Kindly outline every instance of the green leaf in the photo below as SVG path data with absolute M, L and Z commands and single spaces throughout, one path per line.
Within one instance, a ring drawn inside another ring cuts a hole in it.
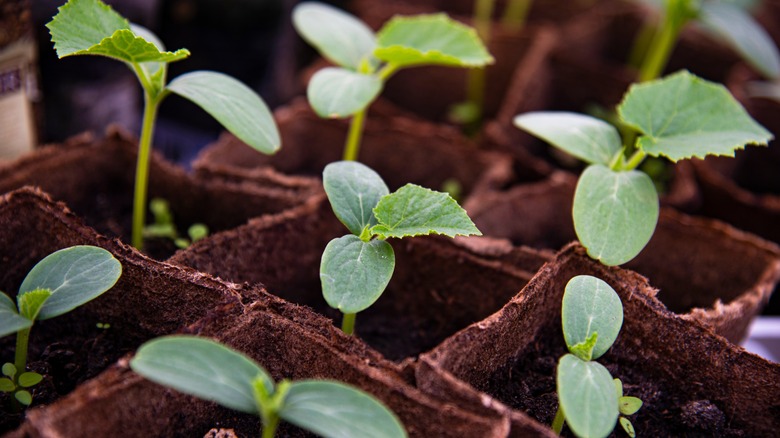
M 568 425 L 576 435 L 584 437 L 607 437 L 615 427 L 619 414 L 617 406 L 618 402 L 611 376 L 606 368 L 597 362 L 585 362 L 573 355 L 567 353 L 559 361 L 556 378 L 560 407 L 563 411 Z
M 593 332 L 588 336 L 586 340 L 581 342 L 574 345 L 569 345 L 568 348 L 571 353 L 583 360 L 588 361 L 593 358 L 593 349 L 595 348 L 598 338 L 598 332 Z
M 29 406 L 32 402 L 32 396 L 29 391 L 25 390 L 19 390 L 21 391 L 17 391 L 14 395 L 16 399 L 20 403 L 25 406 Z
M 475 30 L 450 18 L 445 14 L 432 14 L 407 17 L 397 16 L 388 21 L 377 34 L 377 47 L 373 54 L 379 59 L 395 66 L 402 67 L 417 65 L 439 65 L 465 67 L 481 67 L 494 62 Z
M 638 146 L 647 153 L 654 156 L 663 155 L 675 161 L 685 158 L 698 157 L 702 158 L 708 155 L 722 155 L 733 156 L 736 149 L 743 148 L 745 144 L 765 144 L 773 137 L 770 133 L 754 121 L 722 85 L 709 82 L 683 71 L 659 80 L 632 85 L 617 109 L 623 122 L 644 134 L 638 141 Z
M 610 285 L 598 278 L 587 275 L 579 275 L 574 277 L 567 283 L 562 303 L 562 323 L 565 341 L 569 347 L 585 342 L 594 334 L 598 332 L 598 338 L 592 351 L 592 358 L 597 359 L 609 349 L 617 338 L 623 322 L 623 309 L 621 301 L 617 294 Z M 591 358 L 583 358 L 583 360 L 590 360 Z
M 0 338 L 30 327 L 34 324 L 32 321 L 18 314 L 14 303 L 8 296 L 3 293 L 0 293 Z
M 377 221 L 374 215 L 373 210 L 381 198 L 389 193 L 389 189 L 379 175 L 367 166 L 355 161 L 341 161 L 326 165 L 323 174 L 323 185 L 333 210 L 338 219 L 354 234 L 360 236 L 364 228 L 376 225 Z
M 752 66 L 767 78 L 774 79 L 780 77 L 780 55 L 775 44 L 763 27 L 754 20 L 748 12 L 735 5 L 723 2 L 709 1 L 702 3 L 699 17 L 699 21 L 706 28 L 729 44 Z
M 4 363 L 2 367 L 2 374 L 9 377 L 13 379 L 16 374 L 17 371 L 15 365 L 12 363 Z
M 600 119 L 580 114 L 564 112 L 532 112 L 516 116 L 513 123 L 518 127 L 570 154 L 589 163 L 609 165 L 615 155 L 623 149 L 620 135 L 616 128 Z
M 395 192 L 381 198 L 378 204 L 373 210 L 379 224 L 371 228 L 372 233 L 383 239 L 394 237 L 400 238 L 410 236 L 437 234 L 453 237 L 460 235 L 482 235 L 468 216 L 465 210 L 459 206 L 457 202 L 445 193 L 438 192 L 412 184 L 407 184 Z
M 324 297 L 328 305 L 339 310 L 343 313 L 357 313 L 369 307 L 381 296 L 392 276 L 395 264 L 395 258 L 393 250 L 389 243 L 381 240 L 373 240 L 366 242 L 354 235 L 347 235 L 330 241 L 323 252 L 320 268 L 320 277 Z
M 50 289 L 35 289 L 35 290 L 27 292 L 18 296 L 18 304 L 21 316 L 31 321 L 35 321 L 41 309 L 46 301 L 51 297 L 52 293 Z
M 619 410 L 622 415 L 633 415 L 641 408 L 643 404 L 642 400 L 636 397 L 626 396 L 620 396 L 619 399 Z
M 656 226 L 659 213 L 659 199 L 652 180 L 644 173 L 636 171 L 615 172 L 604 166 L 595 164 L 588 167 L 580 176 L 574 198 L 573 215 L 575 230 L 580 241 L 587 249 L 590 256 L 609 266 L 626 263 L 638 255 L 651 238 Z
M 354 16 L 334 7 L 325 4 L 312 2 L 306 2 L 298 4 L 293 11 L 293 24 L 298 33 L 310 44 L 316 48 L 324 57 L 338 65 L 354 70 L 358 69 L 362 60 L 371 55 L 376 45 L 376 39 L 373 31 L 364 23 Z
M 118 30 L 131 28 L 129 22 L 110 7 L 97 0 L 72 0 L 58 8 L 58 13 L 46 26 L 50 31 L 58 57 L 68 56 L 97 45 L 105 38 L 112 36 Z
M 371 395 L 350 386 L 335 382 L 306 380 L 292 383 L 290 387 L 279 415 L 282 419 L 325 438 L 361 438 L 365 437 L 384 438 L 399 438 L 407 436 L 403 426 L 395 415 L 386 407 Z
M 307 89 L 307 97 L 311 106 L 320 117 L 327 118 L 344 118 L 364 109 L 374 101 L 382 90 L 382 82 L 377 76 L 358 73 L 341 68 L 327 67 L 316 72 L 309 82 Z
M 622 382 L 619 378 L 614 378 L 613 381 L 615 385 L 616 393 L 619 399 L 624 396 L 623 395 L 623 389 Z
M 5 378 L 0 378 L 0 392 L 6 392 L 4 393 L 13 392 L 16 388 L 16 386 L 12 380 L 4 377 Z
M 49 289 L 52 295 L 43 305 L 37 319 L 42 320 L 58 316 L 67 312 L 97 297 L 111 288 L 118 280 L 122 271 L 122 265 L 107 250 L 92 246 L 73 246 L 53 253 L 46 257 L 33 267 L 24 280 L 20 288 L 20 295 L 36 289 Z
M 634 438 L 636 437 L 636 433 L 634 428 L 632 424 L 628 419 L 624 417 L 620 417 L 619 420 L 621 426 L 626 433 L 630 438 Z
M 120 29 L 110 36 L 102 40 L 99 44 L 80 51 L 74 52 L 68 55 L 99 55 L 108 57 L 129 63 L 164 62 L 168 63 L 184 59 L 188 57 L 191 53 L 186 49 L 180 49 L 175 52 L 160 52 L 155 45 L 137 36 L 130 29 Z
M 18 382 L 20 386 L 27 388 L 31 387 L 40 383 L 43 379 L 43 375 L 33 372 L 25 372 L 19 376 Z
M 265 103 L 253 90 L 237 80 L 225 74 L 208 71 L 196 71 L 176 77 L 167 87 L 171 91 L 189 100 L 198 105 L 218 121 L 229 131 L 254 149 L 267 154 L 273 154 L 280 148 L 281 140 L 272 115 Z
M 248 413 L 258 414 L 252 384 L 256 378 L 262 379 L 269 394 L 274 390 L 273 380 L 264 369 L 246 356 L 212 340 L 190 336 L 166 336 L 149 341 L 140 347 L 130 364 L 133 371 L 154 382 L 203 399 L 214 401 L 229 408 Z

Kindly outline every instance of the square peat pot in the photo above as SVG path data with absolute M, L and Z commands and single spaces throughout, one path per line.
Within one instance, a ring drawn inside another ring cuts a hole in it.
M 72 138 L 64 144 L 46 147 L 0 167 L 0 194 L 27 185 L 34 185 L 49 193 L 55 200 L 64 202 L 89 225 L 105 235 L 120 237 L 129 243 L 131 224 L 133 191 L 137 153 L 137 141 L 117 128 L 109 128 L 104 139 L 98 139 L 86 134 Z M 269 174 L 262 183 L 211 178 L 206 175 L 190 175 L 180 168 L 166 161 L 155 153 L 150 160 L 148 199 L 159 197 L 168 201 L 178 229 L 183 231 L 196 222 L 205 223 L 212 232 L 227 229 L 246 223 L 249 218 L 282 211 L 305 201 L 309 196 L 322 190 L 318 182 L 312 179 L 283 177 Z M 176 250 L 171 242 L 159 239 L 149 249 L 156 257 L 165 258 Z M 146 223 L 153 222 L 150 214 Z
M 416 375 L 418 387 L 431 394 L 456 403 L 476 403 L 479 399 L 510 416 L 524 413 L 544 424 L 551 424 L 557 405 L 555 371 L 558 360 L 567 351 L 561 328 L 561 304 L 565 286 L 575 275 L 592 275 L 605 281 L 613 287 L 623 303 L 624 317 L 622 329 L 614 345 L 598 361 L 623 382 L 625 394 L 643 399 L 643 407 L 630 418 L 639 436 L 774 436 L 780 425 L 778 394 L 780 390 L 780 364 L 769 362 L 729 342 L 701 324 L 669 311 L 656 297 L 657 291 L 642 277 L 630 271 L 606 267 L 590 259 L 581 245 L 573 244 L 566 247 L 532 279 L 527 286 L 500 311 L 452 336 L 434 349 L 420 357 Z M 518 432 L 513 436 L 527 436 Z
M 173 332 L 180 327 L 200 319 L 217 306 L 252 298 L 252 291 L 242 291 L 239 286 L 215 288 L 216 281 L 211 277 L 183 267 L 156 262 L 117 240 L 104 237 L 87 226 L 61 203 L 57 203 L 37 189 L 25 188 L 0 196 L 0 289 L 15 299 L 19 287 L 30 269 L 39 261 L 54 251 L 75 245 L 90 245 L 102 247 L 112 253 L 122 266 L 122 275 L 114 287 L 97 298 L 69 313 L 36 323 L 31 330 L 28 368 L 43 375 L 45 380 L 33 389 L 33 406 L 45 405 L 70 392 L 78 385 L 102 371 L 122 356 L 150 338 Z M 9 395 L 4 392 L 0 397 L 0 435 L 18 426 L 22 416 L 11 411 Z M 0 338 L 0 362 L 14 361 L 15 335 Z
M 428 350 L 456 331 L 494 312 L 522 288 L 541 265 L 550 257 L 551 253 L 523 248 L 513 249 L 506 241 L 472 238 L 454 240 L 434 237 L 417 237 L 402 240 L 389 239 L 395 253 L 396 264 L 393 277 L 384 293 L 372 307 L 356 315 L 356 335 L 391 360 L 400 361 Z M 177 253 L 169 262 L 184 265 L 233 282 L 261 283 L 272 293 L 289 301 L 309 306 L 340 324 L 341 314 L 327 305 L 322 295 L 319 269 L 322 252 L 329 241 L 348 233 L 347 229 L 336 219 L 324 195 L 319 203 L 310 203 L 295 210 L 254 220 L 244 226 L 208 237 Z
M 396 414 L 411 437 L 462 437 L 467 436 L 506 437 L 510 428 L 508 419 L 494 410 L 470 411 L 428 395 L 413 386 L 413 375 L 388 361 L 357 338 L 345 335 L 325 318 L 305 308 L 268 295 L 261 289 L 257 289 L 258 300 L 250 303 L 233 302 L 218 309 L 181 331 L 186 334 L 208 337 L 240 351 L 257 361 L 278 381 L 283 378 L 294 380 L 314 378 L 340 381 L 357 387 L 375 396 Z M 50 406 L 30 411 L 23 426 L 9 437 L 117 436 L 132 437 L 208 436 L 209 430 L 218 429 L 240 436 L 260 436 L 260 417 L 230 410 L 161 386 L 146 380 L 130 370 L 128 355 L 100 375 L 82 385 L 71 394 Z M 283 437 L 314 436 L 283 422 L 276 436 Z M 214 288 L 226 290 L 232 286 L 224 282 Z M 541 432 L 545 428 L 528 419 Z
M 780 278 L 780 249 L 772 243 L 716 220 L 688 216 L 668 208 L 662 208 L 657 227 L 649 243 L 636 258 L 623 266 L 646 276 L 650 284 L 659 289 L 657 298 L 671 311 L 685 319 L 697 320 L 710 326 L 719 334 L 734 342 L 739 342 L 745 337 L 750 322 L 767 303 Z M 487 236 L 510 239 L 514 244 L 540 248 L 556 249 L 577 238 L 571 216 L 571 209 L 576 183 L 575 178 L 567 173 L 556 172 L 545 181 L 515 186 L 502 193 L 493 193 L 469 200 L 465 207 L 479 229 Z

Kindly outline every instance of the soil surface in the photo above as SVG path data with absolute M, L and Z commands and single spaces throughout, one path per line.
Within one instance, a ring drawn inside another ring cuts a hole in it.
M 634 372 L 631 368 L 621 367 L 619 359 L 608 352 L 597 361 L 608 369 L 613 377 L 620 378 L 623 383 L 625 396 L 639 397 L 643 402 L 643 406 L 637 413 L 628 417 L 640 437 L 742 437 L 745 433 L 728 427 L 726 415 L 710 400 L 689 400 L 673 388 L 652 380 L 639 372 Z M 557 408 L 557 401 L 555 377 L 558 359 L 567 352 L 558 324 L 546 327 L 539 332 L 546 335 L 540 336 L 519 354 L 517 361 L 502 369 L 497 370 L 491 377 L 487 387 L 482 389 L 513 408 L 523 411 L 544 424 L 551 424 Z M 624 437 L 628 435 L 617 425 L 612 437 Z M 566 426 L 561 436 L 573 436 Z

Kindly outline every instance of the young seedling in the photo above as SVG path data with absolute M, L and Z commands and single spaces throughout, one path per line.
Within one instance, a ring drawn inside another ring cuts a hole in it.
M 150 210 L 154 218 L 154 223 L 145 226 L 143 234 L 145 238 L 163 238 L 171 240 L 177 248 L 181 249 L 186 248 L 192 243 L 208 236 L 209 232 L 208 228 L 205 224 L 199 223 L 195 223 L 188 228 L 188 233 L 189 239 L 179 236 L 168 201 L 161 198 L 154 198 L 150 203 Z
M 752 119 L 723 86 L 701 79 L 685 71 L 661 79 L 631 86 L 617 109 L 620 122 L 638 132 L 630 145 L 624 146 L 617 129 L 602 120 L 579 114 L 563 112 L 534 112 L 516 116 L 515 125 L 589 164 L 578 180 L 574 198 L 572 215 L 577 236 L 591 257 L 607 265 L 623 264 L 634 258 L 649 241 L 655 229 L 659 213 L 659 198 L 653 183 L 648 175 L 636 169 L 648 155 L 665 157 L 675 162 L 681 159 L 711 155 L 734 156 L 734 152 L 748 144 L 765 145 L 773 136 Z
M 328 304 L 343 313 L 342 330 L 349 335 L 353 333 L 356 313 L 370 307 L 381 295 L 392 277 L 395 264 L 394 251 L 386 239 L 435 234 L 450 236 L 481 234 L 463 209 L 447 194 L 433 191 L 413 184 L 408 184 L 391 194 L 380 176 L 365 165 L 355 162 L 342 161 L 326 165 L 323 174 L 323 184 L 334 213 L 352 234 L 334 239 L 326 246 L 321 259 L 320 276 L 324 297 Z
M 4 377 L 0 378 L 0 391 L 13 394 L 13 399 L 22 405 L 29 406 L 33 400 L 29 389 L 43 380 L 40 374 L 26 370 L 30 332 L 35 321 L 49 319 L 66 313 L 96 298 L 111 288 L 116 283 L 122 272 L 121 264 L 106 250 L 91 246 L 75 246 L 54 252 L 43 259 L 32 268 L 23 281 L 16 298 L 17 304 L 5 293 L 0 292 L 0 337 L 16 333 L 17 337 L 14 363 L 5 363 L 2 367 L 2 373 Z
M 344 152 L 343 160 L 354 160 L 358 158 L 360 141 L 367 108 L 379 95 L 385 83 L 393 73 L 404 68 L 427 65 L 436 65 L 471 68 L 482 67 L 494 61 L 473 29 L 450 19 L 444 14 L 423 15 L 410 17 L 395 17 L 383 26 L 376 35 L 367 25 L 352 15 L 321 3 L 305 2 L 297 5 L 293 13 L 293 23 L 299 34 L 326 58 L 338 66 L 325 68 L 315 73 L 308 85 L 307 94 L 310 104 L 320 117 L 341 118 L 352 117 Z
M 562 304 L 562 324 L 565 341 L 569 352 L 558 361 L 556 382 L 559 404 L 552 427 L 560 435 L 565 422 L 578 437 L 606 437 L 612 432 L 619 417 L 621 426 L 631 438 L 636 436 L 630 420 L 620 415 L 633 415 L 642 407 L 642 401 L 635 397 L 623 396 L 622 381 L 613 378 L 605 367 L 594 360 L 605 354 L 615 341 L 622 326 L 623 318 L 622 304 L 616 292 L 604 281 L 592 276 L 580 275 L 571 279 L 566 286 Z
M 167 84 L 167 64 L 189 57 L 189 50 L 181 49 L 174 52 L 166 51 L 160 40 L 147 29 L 131 23 L 99 0 L 69 0 L 47 26 L 50 30 L 55 49 L 59 58 L 76 55 L 95 55 L 108 57 L 124 62 L 136 75 L 144 91 L 144 109 L 135 181 L 132 228 L 132 245 L 139 249 L 143 247 L 143 229 L 145 217 L 149 160 L 154 126 L 158 108 L 163 99 L 173 93 L 188 99 L 202 108 L 240 139 L 260 152 L 271 154 L 278 150 L 280 143 L 279 135 L 270 112 L 260 97 L 246 85 L 224 74 L 208 71 L 197 71 L 182 75 Z
M 167 336 L 150 341 L 141 346 L 129 364 L 133 371 L 154 382 L 187 394 L 215 402 L 228 408 L 260 416 L 262 423 L 262 438 L 272 438 L 281 419 L 321 436 L 337 438 L 366 437 L 389 438 L 406 437 L 406 433 L 401 423 L 389 409 L 369 394 L 342 383 L 320 380 L 283 381 L 276 383 L 262 367 L 246 356 L 212 340 L 188 336 Z
M 662 16 L 661 24 L 655 32 L 651 26 L 640 32 L 631 57 L 635 59 L 643 58 L 642 62 L 634 61 L 640 66 L 639 81 L 645 81 L 655 79 L 659 77 L 666 65 L 683 27 L 690 22 L 695 22 L 714 37 L 729 45 L 742 56 L 744 60 L 767 78 L 780 78 L 780 54 L 766 31 L 754 20 L 746 9 L 750 2 L 744 2 L 713 0 L 638 0 L 659 10 Z M 643 56 L 643 39 L 651 39 Z

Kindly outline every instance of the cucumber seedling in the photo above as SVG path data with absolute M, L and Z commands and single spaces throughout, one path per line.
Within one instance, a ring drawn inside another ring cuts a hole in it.
M 192 224 L 187 231 L 188 238 L 180 236 L 173 218 L 173 214 L 170 209 L 170 206 L 167 200 L 160 198 L 154 198 L 150 203 L 149 209 L 153 216 L 154 222 L 144 227 L 143 234 L 145 238 L 163 238 L 171 240 L 177 248 L 182 249 L 186 248 L 192 243 L 208 236 L 209 230 L 205 224 L 201 223 Z
M 99 0 L 69 0 L 48 24 L 56 52 L 59 58 L 77 55 L 95 55 L 107 57 L 124 62 L 136 75 L 144 91 L 144 109 L 135 180 L 132 226 L 132 245 L 141 250 L 143 246 L 143 229 L 146 211 L 149 164 L 154 126 L 159 105 L 169 94 L 176 94 L 189 100 L 202 108 L 245 143 L 262 153 L 273 154 L 280 146 L 280 138 L 270 111 L 260 97 L 251 89 L 237 80 L 224 74 L 210 71 L 197 71 L 182 75 L 167 83 L 167 68 L 169 63 L 187 58 L 191 53 L 184 48 L 174 52 L 166 51 L 161 41 L 149 30 L 131 23 Z
M 358 162 L 341 161 L 326 165 L 323 174 L 323 182 L 326 193 L 335 214 L 351 233 L 330 241 L 323 252 L 320 268 L 320 277 L 324 297 L 328 304 L 343 313 L 342 330 L 348 334 L 353 334 L 356 314 L 368 308 L 381 296 L 392 276 L 395 265 L 394 251 L 386 239 L 435 234 L 450 236 L 481 234 L 463 209 L 448 194 L 434 191 L 412 184 L 407 184 L 391 194 L 385 183 L 375 171 Z
M 0 391 L 13 394 L 13 400 L 28 407 L 33 400 L 29 389 L 43 380 L 41 375 L 34 372 L 26 371 L 29 339 L 32 327 L 36 321 L 49 319 L 66 313 L 96 298 L 111 288 L 116 283 L 122 272 L 121 264 L 106 250 L 92 246 L 75 246 L 54 252 L 36 264 L 29 272 L 23 281 L 16 297 L 16 303 L 5 293 L 0 292 L 0 337 L 16 333 L 16 345 L 14 363 L 5 363 L 2 367 L 2 373 L 4 377 L 0 377 Z
M 581 114 L 562 112 L 532 112 L 517 116 L 513 123 L 518 127 L 589 164 L 577 182 L 572 213 L 576 234 L 590 256 L 607 265 L 620 265 L 636 257 L 653 235 L 659 215 L 659 198 L 653 182 L 647 174 L 636 169 L 647 156 L 663 156 L 675 162 L 681 159 L 711 155 L 734 156 L 735 150 L 743 148 L 747 144 L 765 145 L 773 136 L 750 117 L 744 109 L 722 85 L 709 82 L 683 71 L 658 80 L 632 85 L 617 108 L 620 123 L 633 131 L 626 136 L 633 141 L 626 145 L 615 127 L 599 119 Z
M 293 24 L 300 35 L 326 58 L 338 66 L 325 68 L 315 73 L 308 84 L 307 95 L 310 104 L 319 117 L 344 118 L 352 116 L 343 156 L 343 160 L 357 160 L 367 108 L 380 94 L 386 81 L 398 70 L 415 66 L 436 65 L 469 68 L 482 67 L 494 61 L 474 30 L 449 18 L 444 14 L 436 14 L 405 17 L 397 16 L 386 23 L 376 34 L 364 23 L 354 16 L 333 7 L 313 2 L 305 2 L 297 5 L 293 13 Z
M 552 427 L 555 432 L 560 434 L 565 423 L 577 436 L 595 438 L 608 436 L 613 430 L 618 420 L 625 431 L 632 438 L 636 435 L 632 424 L 625 416 L 636 414 L 643 402 L 638 398 L 623 395 L 622 381 L 613 378 L 605 367 L 594 360 L 605 354 L 615 341 L 622 326 L 623 318 L 623 306 L 617 294 L 605 281 L 592 276 L 580 275 L 573 278 L 567 283 L 562 303 L 562 324 L 565 341 L 569 352 L 560 359 L 557 368 L 556 382 L 559 404 Z
M 267 371 L 249 357 L 212 340 L 190 336 L 168 336 L 151 340 L 140 347 L 129 365 L 133 371 L 154 382 L 193 396 L 212 401 L 234 410 L 259 415 L 262 423 L 262 438 L 273 438 L 281 419 L 324 437 L 353 438 L 371 437 L 382 438 L 402 438 L 407 436 L 402 424 L 391 411 L 371 395 L 343 383 L 321 380 L 282 381 L 275 383 Z

